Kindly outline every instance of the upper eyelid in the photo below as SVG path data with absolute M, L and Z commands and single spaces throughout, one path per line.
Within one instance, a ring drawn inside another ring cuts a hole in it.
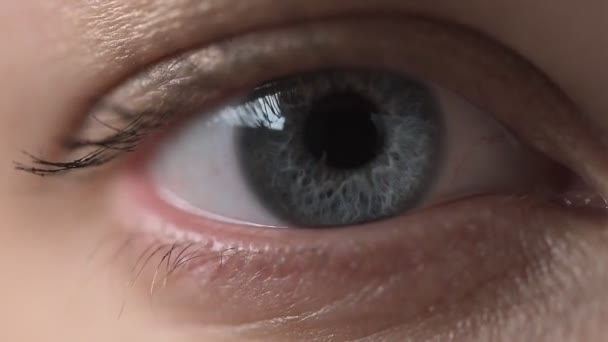
M 306 39 L 301 42 L 284 44 L 285 39 L 278 35 L 283 42 L 270 47 L 270 51 L 262 51 L 268 49 L 266 45 L 260 48 L 251 42 L 259 35 L 263 36 L 266 32 L 255 32 L 242 38 L 214 44 L 157 64 L 119 86 L 116 91 L 110 93 L 109 99 L 113 99 L 113 94 L 129 93 L 131 103 L 140 103 L 149 104 L 151 98 L 154 105 L 171 103 L 174 99 L 185 100 L 194 93 L 201 93 L 209 99 L 218 89 L 222 92 L 249 89 L 269 80 L 287 76 L 272 69 L 285 63 L 278 63 L 271 66 L 257 64 L 266 64 L 281 57 L 270 57 L 262 55 L 295 50 L 294 45 L 311 45 L 310 50 L 315 48 L 315 39 Z M 415 36 L 430 34 L 438 47 L 443 42 L 461 49 L 454 54 L 463 59 L 473 56 L 480 64 L 478 68 L 487 73 L 492 66 L 498 65 L 501 70 L 494 75 L 485 74 L 494 83 L 510 82 L 519 77 L 518 81 L 522 83 L 529 81 L 550 91 L 539 92 L 540 95 L 547 94 L 551 95 L 540 99 L 556 107 L 568 107 L 566 111 L 573 113 L 570 102 L 563 99 L 560 94 L 555 94 L 556 87 L 526 62 L 520 60 L 497 45 L 488 44 L 482 39 L 460 27 L 416 17 L 411 17 L 404 20 L 410 20 L 412 28 L 420 24 L 420 28 L 413 29 Z M 239 72 L 230 73 L 230 69 L 238 69 L 243 72 L 248 72 L 252 69 L 269 67 L 262 71 L 261 79 L 247 80 L 254 83 L 244 83 L 234 82 L 232 76 L 243 78 Z M 518 76 L 507 80 L 501 80 L 505 69 L 509 70 L 512 66 Z M 457 46 L 451 41 L 462 37 L 462 46 Z M 296 67 L 289 72 L 305 72 L 302 67 Z M 517 94 L 518 88 L 514 87 L 506 94 Z M 321 67 L 336 67 L 336 65 L 321 65 Z M 199 106 L 206 104 L 196 99 Z M 451 30 L 457 33 L 442 34 Z M 280 44 L 293 45 L 286 48 Z M 482 85 L 476 85 L 481 90 Z M 458 92 L 459 89 L 451 89 Z
M 292 45 L 286 48 L 282 47 L 271 47 L 272 51 L 261 51 L 267 48 L 267 41 L 262 49 L 252 43 L 252 38 L 259 34 L 263 35 L 273 30 L 264 30 L 243 34 L 247 38 L 235 37 L 226 41 L 220 41 L 199 49 L 181 54 L 176 57 L 170 58 L 157 63 L 128 79 L 116 88 L 135 96 L 130 99 L 145 102 L 145 97 L 157 94 L 162 97 L 166 96 L 165 91 L 172 91 L 176 93 L 186 92 L 197 84 L 202 85 L 208 88 L 212 78 L 218 79 L 218 74 L 226 79 L 228 69 L 245 66 L 250 69 L 270 66 L 254 64 L 261 59 L 273 60 L 273 58 L 260 57 L 264 52 L 273 53 L 280 51 L 294 50 L 293 46 L 314 43 L 314 38 L 294 43 L 290 42 L 283 45 Z M 472 32 L 461 27 L 428 18 L 405 16 L 405 17 L 391 15 L 384 18 L 391 21 L 408 20 L 415 24 L 424 22 L 424 29 L 429 31 L 448 30 L 456 28 L 470 35 Z M 470 40 L 466 42 L 468 47 L 482 46 L 481 41 L 476 39 L 472 45 Z M 366 17 L 355 18 L 343 20 L 349 22 L 360 20 L 371 20 Z M 447 41 L 460 33 L 451 36 L 445 35 Z M 259 84 L 246 84 L 245 87 L 251 87 Z M 224 81 L 220 81 L 218 85 L 225 86 Z M 254 49 L 255 53 L 250 53 L 249 48 Z M 323 25 L 323 21 L 314 23 L 315 24 Z M 268 81 L 268 78 L 256 81 Z M 238 46 L 247 45 L 243 48 Z M 236 45 L 234 41 L 240 42 Z M 284 40 L 282 36 L 278 38 Z M 244 40 L 247 44 L 242 44 Z M 252 63 L 253 59 L 257 60 Z
M 608 189 L 597 182 L 608 168 L 608 162 L 603 158 L 598 158 L 603 149 L 581 118 L 577 108 L 546 76 L 528 62 L 523 60 L 514 53 L 484 37 L 460 26 L 420 17 L 396 17 L 392 16 L 384 19 L 383 23 L 389 22 L 391 17 L 396 21 L 395 25 L 403 25 L 407 22 L 413 35 L 407 38 L 419 39 L 419 43 L 408 40 L 408 44 L 429 44 L 428 40 L 435 40 L 434 45 L 452 45 L 452 58 L 472 59 L 478 68 L 487 74 L 492 84 L 486 87 L 499 89 L 501 94 L 495 94 L 513 101 L 526 102 L 531 108 L 520 105 L 520 110 L 533 112 L 522 117 L 522 113 L 497 113 L 498 119 L 508 126 L 539 150 L 579 173 L 588 181 L 597 185 L 602 189 Z M 248 54 L 246 43 L 239 53 L 230 50 L 231 40 L 226 47 L 221 44 L 202 49 L 203 53 L 214 51 L 216 59 L 210 58 L 214 67 L 223 66 L 232 69 L 239 65 L 246 65 L 251 68 L 251 60 L 256 54 Z M 281 42 L 285 45 L 311 44 L 313 50 L 318 37 L 312 34 L 303 42 Z M 563 139 L 577 140 L 578 149 L 574 151 L 572 145 L 563 144 Z M 492 94 L 480 94 L 478 99 L 470 99 L 472 103 L 479 104 L 481 98 Z M 365 26 L 364 20 L 351 19 L 359 26 Z M 505 106 L 510 103 L 502 98 L 500 102 Z M 502 108 L 483 108 L 491 112 Z M 286 75 L 274 74 L 270 78 L 276 78 Z M 452 87 L 452 91 L 460 91 L 459 87 Z M 253 32 L 249 37 L 254 37 L 259 33 Z M 315 22 L 314 26 L 322 26 L 322 23 Z M 258 84 L 246 84 L 245 86 L 253 87 Z M 390 32 L 390 23 L 385 32 Z M 372 31 L 374 25 L 367 25 Z M 469 88 L 468 93 L 476 93 Z M 258 79 L 253 82 L 267 81 Z M 258 46 L 260 51 L 266 48 Z M 591 171 L 592 175 L 584 174 Z M 398 26 L 392 32 L 398 31 Z M 584 150 L 584 154 L 577 150 Z M 444 52 L 450 51 L 447 47 Z M 403 63 L 412 63 L 407 60 Z
M 166 57 L 173 52 L 190 50 L 197 45 L 203 45 L 256 30 L 275 28 L 294 23 L 361 15 L 367 16 L 380 15 L 433 17 L 466 26 L 507 43 L 492 26 L 476 18 L 478 14 L 491 10 L 475 1 L 453 4 L 449 2 L 427 3 L 396 0 L 358 1 L 338 1 L 293 0 L 284 6 L 279 2 L 272 0 L 241 1 L 237 0 L 180 0 L 168 2 L 160 0 L 145 1 L 139 0 L 124 2 L 120 0 L 109 0 L 100 2 L 86 2 L 65 12 L 78 26 L 85 44 L 96 58 L 95 66 L 98 72 L 102 72 L 107 85 L 114 84 L 134 69 Z M 512 10 L 512 6 L 507 2 L 500 5 Z
M 536 132 L 526 132 L 530 139 L 545 139 L 547 135 L 582 138 L 577 141 L 578 146 L 589 152 L 584 158 L 598 154 L 599 148 L 593 141 L 589 132 L 576 118 L 576 109 L 547 78 L 526 62 L 521 60 L 505 49 L 461 27 L 417 17 L 400 17 L 390 16 L 382 19 L 352 19 L 363 35 L 370 37 L 374 34 L 378 37 L 394 35 L 402 25 L 408 28 L 414 41 L 408 39 L 408 44 L 435 45 L 441 47 L 437 52 L 443 51 L 452 58 L 469 64 L 468 71 L 484 72 L 493 79 L 487 87 L 476 89 L 462 80 L 453 80 L 452 90 L 459 92 L 459 87 L 468 88 L 468 93 L 478 98 L 468 99 L 475 104 L 485 96 L 498 96 L 487 92 L 487 88 L 500 91 L 500 97 L 506 97 L 514 101 L 531 101 L 529 110 L 536 116 L 548 112 L 557 119 L 530 126 L 541 129 L 544 133 L 533 137 Z M 341 21 L 328 20 L 325 24 L 319 22 L 284 29 L 255 32 L 214 44 L 157 64 L 117 87 L 109 96 L 133 87 L 128 93 L 144 95 L 137 102 L 152 104 L 167 104 L 183 99 L 184 90 L 201 81 L 208 83 L 206 97 L 213 98 L 212 92 L 226 92 L 230 86 L 240 87 L 226 83 L 232 69 L 240 69 L 232 76 L 241 76 L 239 72 L 250 73 L 255 62 L 268 61 L 268 53 L 286 52 L 300 44 L 304 46 L 312 43 L 311 49 L 315 48 L 315 39 L 326 39 L 322 32 L 328 26 L 348 23 L 348 18 Z M 577 163 L 576 152 L 553 138 L 554 142 L 534 141 L 539 149 L 570 166 Z M 301 30 L 317 31 L 309 34 L 306 39 L 294 42 L 286 38 L 289 32 Z M 270 35 L 283 40 L 268 52 L 255 38 L 267 43 Z M 196 56 L 199 61 L 207 53 L 206 63 L 192 65 L 186 56 Z M 413 53 L 413 60 L 393 61 L 392 64 L 405 63 L 422 65 L 414 59 L 420 57 Z M 607 170 L 606 160 L 599 160 L 593 166 L 599 170 Z M 528 128 L 531 118 L 519 119 L 519 127 Z M 502 120 L 509 121 L 512 113 L 502 113 Z M 497 102 L 514 107 L 502 98 Z M 158 96 L 154 101 L 145 101 L 152 95 Z M 428 73 L 443 76 L 432 70 L 424 70 Z M 249 74 L 249 82 L 259 82 L 265 79 L 252 80 Z M 240 84 L 241 88 L 257 84 Z M 294 71 L 283 65 L 283 71 Z M 459 70 L 443 70 L 457 74 Z M 146 91 L 152 83 L 154 91 Z M 381 42 L 371 42 L 380 48 Z M 477 70 L 471 69 L 471 64 L 476 64 Z M 527 108 L 515 103 L 525 112 Z M 590 167 L 586 165 L 584 171 L 589 171 Z M 377 26 L 383 26 L 384 30 L 379 30 Z M 273 78 L 285 75 L 275 74 Z M 390 59 L 390 54 L 384 57 Z

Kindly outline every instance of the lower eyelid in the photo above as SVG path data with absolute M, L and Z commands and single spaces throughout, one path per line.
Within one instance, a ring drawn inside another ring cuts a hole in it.
M 148 294 L 154 277 L 156 281 L 154 300 L 184 312 L 197 312 L 195 316 L 188 314 L 179 319 L 193 320 L 193 324 L 240 325 L 259 320 L 269 322 L 286 314 L 301 318 L 314 313 L 319 321 L 332 318 L 332 322 L 358 319 L 383 317 L 386 322 L 375 322 L 374 327 L 411 322 L 417 317 L 428 315 L 427 308 L 434 307 L 433 316 L 454 305 L 494 305 L 479 301 L 482 295 L 475 292 L 489 282 L 493 283 L 492 290 L 516 291 L 515 280 L 526 277 L 528 271 L 538 263 L 551 262 L 549 241 L 558 240 L 567 230 L 596 224 L 595 219 L 575 210 L 569 210 L 531 198 L 497 197 L 490 196 L 467 199 L 443 205 L 399 218 L 356 228 L 348 228 L 348 235 L 341 229 L 322 232 L 278 229 L 248 228 L 191 217 L 177 212 L 170 213 L 134 179 L 124 179 L 118 188 L 115 214 L 127 230 L 140 238 L 134 239 L 131 253 L 134 260 L 153 243 L 161 250 L 148 261 L 138 285 Z M 212 312 L 206 311 L 218 298 L 222 298 L 222 305 Z M 340 331 L 341 334 L 361 334 L 356 331 Z M 170 272 L 166 287 L 160 285 Z M 353 317 L 353 306 L 357 307 L 357 317 Z

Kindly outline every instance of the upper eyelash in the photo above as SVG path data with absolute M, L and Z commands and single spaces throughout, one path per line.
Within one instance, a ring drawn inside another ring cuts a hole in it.
M 46 160 L 30 153 L 24 153 L 31 159 L 31 163 L 15 163 L 15 167 L 19 170 L 43 176 L 61 174 L 74 170 L 98 166 L 103 164 L 117 157 L 121 149 L 129 151 L 133 150 L 136 146 L 129 143 L 139 140 L 136 138 L 139 134 L 134 134 L 124 130 L 112 134 L 104 139 L 94 141 L 80 140 L 72 140 L 63 146 L 69 150 L 77 150 L 83 148 L 88 148 L 91 152 L 80 158 L 69 161 Z M 201 67 L 197 64 L 192 64 L 188 58 L 185 57 L 177 60 L 173 60 L 169 63 L 163 63 L 152 68 L 153 74 L 150 71 L 133 79 L 133 81 L 148 81 L 152 80 L 152 90 L 161 88 L 163 82 L 168 81 L 177 80 L 197 74 L 199 72 L 191 72 L 193 68 L 198 69 Z M 480 51 L 480 53 L 489 53 L 490 60 L 504 61 L 499 66 L 506 67 L 513 64 L 511 68 L 521 74 L 521 71 L 526 71 L 529 75 L 532 70 L 528 63 L 521 64 L 513 63 L 514 59 L 511 54 L 505 55 L 507 51 L 501 48 L 488 52 L 486 47 L 485 42 L 478 42 L 479 39 L 465 34 L 462 41 L 465 47 L 471 47 L 472 51 Z M 260 49 L 247 49 L 254 51 L 250 53 L 246 51 L 233 60 L 229 58 L 225 65 L 220 63 L 218 74 L 212 73 L 205 69 L 197 77 L 191 77 L 191 80 L 185 80 L 184 83 L 190 83 L 190 86 L 196 85 L 197 80 L 202 82 L 205 75 L 222 75 L 228 68 L 241 70 L 235 67 L 246 65 L 244 61 L 258 60 L 259 65 L 269 65 L 259 61 L 260 54 L 268 52 L 266 44 L 260 44 L 256 41 L 257 44 L 251 46 L 254 47 L 260 45 Z M 438 42 L 443 44 L 439 46 L 453 46 L 453 44 L 445 44 L 446 39 L 454 39 L 453 34 L 442 34 L 440 39 L 433 23 L 430 27 L 434 30 L 429 30 L 428 22 L 424 20 L 420 30 L 416 29 L 415 34 L 430 34 L 432 44 L 428 48 L 435 48 Z M 237 39 L 225 42 L 227 44 L 211 45 L 219 48 L 221 52 L 221 56 L 232 56 L 230 52 L 240 52 L 232 44 L 244 44 L 251 43 L 251 38 L 245 37 L 243 42 Z M 204 49 L 192 54 L 195 58 L 209 57 L 213 62 L 217 62 L 213 57 L 218 57 L 213 54 L 209 55 L 205 53 L 209 49 Z M 174 89 L 170 100 L 174 100 L 176 96 L 182 98 L 181 92 L 189 88 L 179 86 Z M 482 63 L 480 72 L 484 71 L 486 76 L 501 75 L 501 72 L 496 72 L 488 73 L 486 63 Z M 142 139 L 148 135 L 148 129 L 143 127 L 135 130 L 143 135 Z M 217 87 L 213 83 L 211 85 L 218 89 L 222 89 L 231 88 L 226 86 L 225 82 L 221 81 Z M 208 84 L 206 78 L 202 88 L 212 92 L 215 90 Z M 129 113 L 128 116 L 136 122 L 137 113 Z M 448 82 L 448 85 L 463 85 L 463 82 Z M 467 87 L 472 88 L 480 82 L 470 82 Z M 534 80 L 538 84 L 538 78 L 528 76 L 526 79 Z M 322 43 L 319 48 L 324 48 L 331 52 L 335 50 L 324 47 Z M 478 91 L 473 97 L 477 97 L 484 92 Z M 292 49 L 297 52 L 301 49 L 296 46 Z M 357 20 L 356 27 L 361 27 L 361 23 Z M 281 40 L 281 36 L 270 36 Z M 181 66 L 184 66 L 184 70 L 175 71 L 174 68 L 182 70 Z M 211 77 L 212 83 L 218 81 Z M 289 52 L 292 48 L 283 48 Z M 468 58 L 468 55 L 458 57 L 462 58 Z M 377 26 L 375 22 L 370 28 Z M 278 51 L 284 51 L 282 46 Z M 154 103 L 158 103 L 163 101 L 154 101 Z M 156 114 L 162 111 L 156 110 Z M 259 37 L 254 34 L 253 38 Z M 89 120 L 92 118 L 89 113 Z M 532 71 L 532 75 L 537 75 Z M 163 95 L 160 100 L 164 100 Z M 377 31 L 371 31 L 375 34 Z M 472 37 L 470 40 L 466 37 Z M 543 85 L 547 83 L 542 81 Z
M 70 139 L 62 146 L 68 152 L 80 150 L 86 148 L 94 149 L 82 156 L 69 161 L 55 161 L 42 158 L 27 152 L 23 152 L 30 160 L 29 164 L 15 162 L 15 169 L 42 177 L 62 174 L 70 171 L 101 166 L 115 159 L 125 152 L 133 152 L 151 132 L 163 126 L 166 121 L 168 115 L 150 112 L 133 113 L 113 103 L 106 101 L 100 101 L 95 108 L 110 110 L 129 123 L 123 128 L 117 128 L 93 115 L 90 117 L 101 125 L 116 132 L 112 135 L 99 139 Z
M 116 132 L 101 139 L 71 139 L 63 144 L 63 148 L 69 152 L 87 148 L 94 148 L 91 152 L 69 161 L 56 161 L 44 159 L 27 152 L 23 152 L 30 160 L 29 164 L 17 162 L 14 163 L 17 170 L 44 177 L 58 175 L 77 170 L 101 166 L 117 158 L 123 153 L 134 152 L 141 143 L 154 131 L 164 126 L 170 117 L 170 113 L 151 110 L 139 112 L 132 112 L 115 103 L 105 100 L 98 103 L 91 112 L 94 113 L 100 109 L 108 110 L 115 114 L 128 124 L 123 128 L 117 128 L 92 114 L 88 116 L 97 123 Z M 275 93 L 274 83 L 269 83 L 253 89 L 250 96 L 254 98 L 267 94 Z
M 77 170 L 101 166 L 115 159 L 125 152 L 134 152 L 139 145 L 155 130 L 164 126 L 171 115 L 170 113 L 152 109 L 144 110 L 140 112 L 132 112 L 108 100 L 101 100 L 92 108 L 91 113 L 95 113 L 98 109 L 105 109 L 115 114 L 127 123 L 124 128 L 117 128 L 102 120 L 93 114 L 88 115 L 91 119 L 116 133 L 98 140 L 84 139 L 70 139 L 62 145 L 63 149 L 69 152 L 87 148 L 95 148 L 91 152 L 67 162 L 47 160 L 27 152 L 23 152 L 30 160 L 29 164 L 18 162 L 14 163 L 15 169 L 42 177 L 47 176 L 58 175 Z M 167 66 L 166 72 L 159 76 L 152 88 L 159 88 L 164 82 L 173 81 L 169 70 L 178 65 L 193 73 L 197 67 L 184 56 L 177 59 Z M 183 94 L 184 100 L 188 94 Z

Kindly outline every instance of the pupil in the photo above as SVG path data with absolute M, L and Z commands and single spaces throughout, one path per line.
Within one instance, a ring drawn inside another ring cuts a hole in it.
M 304 130 L 304 143 L 311 153 L 318 159 L 324 158 L 325 163 L 331 167 L 339 169 L 351 169 L 361 167 L 373 160 L 382 146 L 382 141 L 380 133 L 372 119 L 372 115 L 378 112 L 376 106 L 369 100 L 354 92 L 340 92 L 321 97 L 312 104 Z

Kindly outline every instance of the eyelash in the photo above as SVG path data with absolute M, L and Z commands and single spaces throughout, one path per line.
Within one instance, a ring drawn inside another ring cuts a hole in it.
M 108 110 L 115 115 L 121 118 L 126 128 L 117 128 L 94 115 L 90 116 L 96 123 L 116 132 L 101 139 L 70 139 L 62 145 L 66 153 L 74 153 L 86 149 L 93 149 L 82 156 L 66 162 L 53 161 L 41 158 L 27 152 L 23 152 L 30 160 L 31 165 L 15 162 L 15 169 L 42 177 L 49 176 L 55 176 L 74 171 L 99 167 L 111 162 L 125 153 L 132 153 L 154 132 L 167 126 L 171 115 L 160 111 L 138 112 L 131 112 L 117 104 L 104 99 L 97 103 L 92 111 L 94 113 L 98 110 L 103 109 Z M 252 98 L 277 92 L 276 83 L 271 82 L 252 90 L 250 94 Z
M 64 174 L 68 172 L 102 166 L 114 160 L 125 153 L 134 152 L 141 143 L 153 132 L 165 126 L 168 120 L 168 115 L 161 113 L 132 113 L 116 104 L 105 101 L 97 103 L 96 108 L 109 110 L 120 117 L 126 124 L 125 128 L 117 128 L 93 115 L 92 117 L 95 122 L 116 132 L 101 139 L 71 139 L 63 144 L 63 148 L 69 153 L 74 153 L 86 149 L 92 149 L 80 157 L 65 162 L 61 162 L 44 159 L 27 152 L 23 152 L 30 160 L 31 165 L 15 162 L 15 166 L 17 170 L 43 177 Z
M 72 139 L 63 144 L 63 148 L 70 154 L 87 148 L 93 150 L 85 155 L 66 162 L 60 162 L 42 159 L 24 151 L 24 153 L 31 161 L 31 165 L 15 162 L 15 169 L 43 177 L 47 176 L 58 175 L 77 170 L 100 167 L 127 153 L 135 152 L 140 144 L 144 142 L 149 135 L 167 125 L 170 115 L 156 111 L 137 113 L 128 111 L 117 104 L 106 101 L 100 101 L 94 108 L 109 110 L 124 120 L 126 127 L 119 129 L 94 115 L 90 116 L 96 123 L 116 132 L 101 139 Z M 273 85 L 268 85 L 255 89 L 252 93 L 258 96 L 273 92 Z

